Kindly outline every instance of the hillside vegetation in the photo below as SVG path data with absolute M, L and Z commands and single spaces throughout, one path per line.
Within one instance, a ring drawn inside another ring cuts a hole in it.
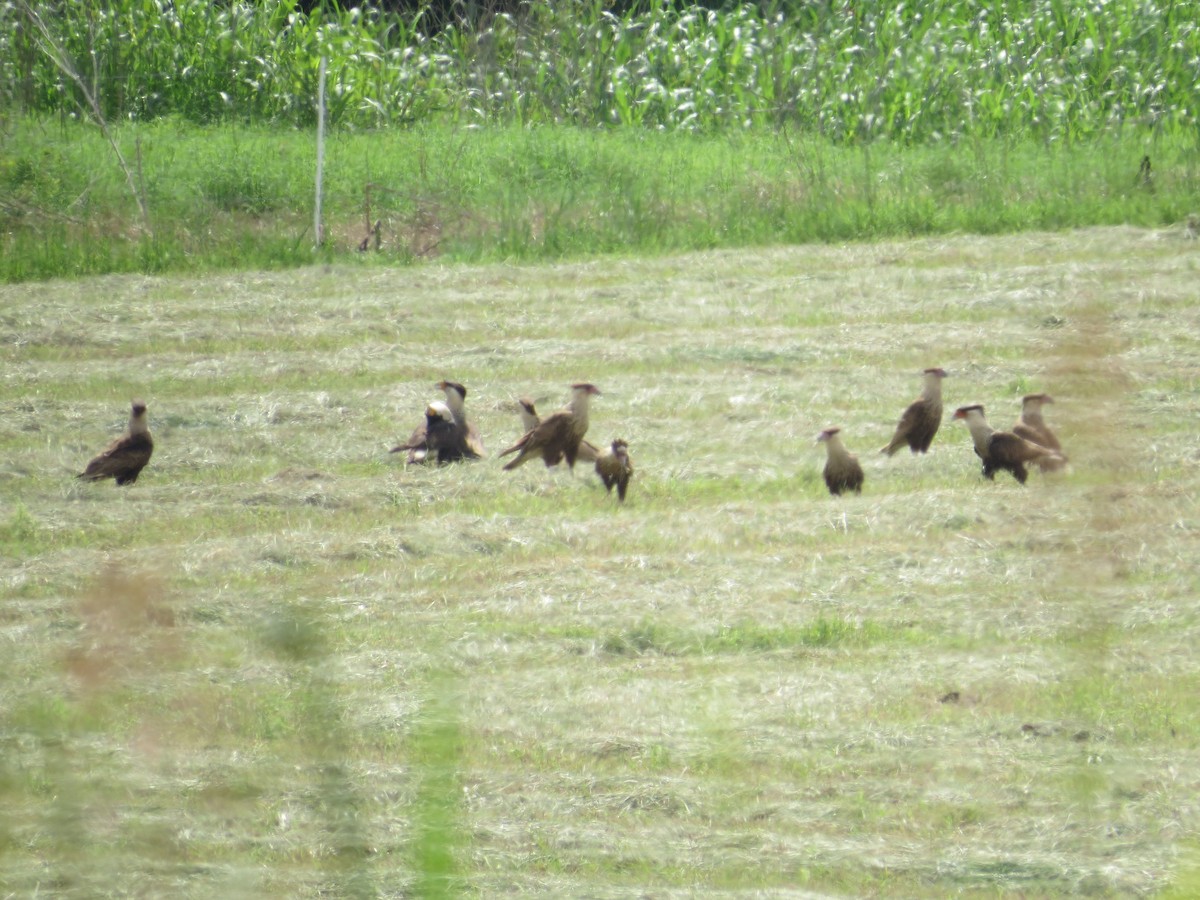
M 637 5 L 617 15 L 594 3 L 534 4 L 466 23 L 356 9 L 301 14 L 292 3 L 127 2 L 104 4 L 9 4 L 0 10 L 0 278 L 6 281 L 119 271 L 158 272 L 291 266 L 312 262 L 317 78 L 320 58 L 327 59 L 330 135 L 322 259 L 344 258 L 380 221 L 380 255 L 390 263 L 442 258 L 476 261 L 577 259 L 612 252 L 643 253 L 956 232 L 990 233 L 1108 224 L 1167 225 L 1200 208 L 1196 118 L 1200 105 L 1200 9 L 1194 0 L 1163 5 L 1130 2 L 892 5 L 875 3 L 748 5 L 718 11 Z M 1137 166 L 1148 154 L 1155 177 L 1143 185 Z
M 0 867 L 7 892 L 43 896 L 698 896 L 1195 897 L 1200 738 L 1197 594 L 1200 374 L 1196 244 L 1178 230 L 1108 230 L 694 254 L 539 266 L 314 267 L 200 278 L 123 276 L 0 287 L 0 575 L 5 662 L 0 678 Z M 925 365 L 945 365 L 947 406 L 983 401 L 994 424 L 1011 424 L 1021 394 L 1044 389 L 1073 468 L 1065 476 L 984 482 L 963 425 L 946 422 L 928 457 L 878 455 Z M 621 507 L 588 472 L 503 471 L 495 454 L 518 436 L 514 399 L 527 393 L 552 410 L 580 378 L 598 384 L 590 438 L 627 438 L 638 470 Z M 386 450 L 412 429 L 441 377 L 461 379 L 491 457 L 442 469 L 408 468 Z M 122 428 L 131 395 L 146 399 L 158 447 L 136 485 L 84 484 L 72 476 Z M 836 423 L 867 469 L 863 496 L 832 499 L 821 484 L 817 431 Z

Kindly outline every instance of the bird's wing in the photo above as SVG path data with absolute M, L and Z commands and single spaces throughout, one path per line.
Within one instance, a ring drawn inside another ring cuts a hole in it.
M 1035 443 L 1039 444 L 1057 452 L 1061 451 L 1061 444 L 1049 427 L 1044 425 L 1036 429 L 1038 437 L 1033 439 Z
M 93 480 L 119 476 L 132 469 L 139 469 L 147 463 L 151 455 L 153 446 L 149 438 L 142 435 L 135 436 L 125 435 L 115 440 L 106 449 L 91 460 L 80 477 Z
M 1038 431 L 1033 427 L 1022 421 L 1018 421 L 1012 428 L 1012 433 L 1021 438 L 1036 443 L 1040 443 Z
M 499 453 L 501 457 L 525 448 L 531 439 L 536 428 L 526 431 L 516 443 Z
M 1042 457 L 1055 455 L 1052 450 L 1010 432 L 995 432 L 989 442 L 989 454 L 995 462 L 1003 464 L 1011 464 L 1022 463 Z
M 560 411 L 546 417 L 532 433 L 531 445 L 527 449 L 542 448 L 543 458 L 549 466 L 557 463 L 564 453 L 565 448 L 571 437 L 574 417 L 570 412 Z
M 477 427 L 472 423 L 468 423 L 465 439 L 465 447 L 469 454 L 477 458 L 483 458 L 486 453 L 480 433 Z
M 909 405 L 903 412 L 895 430 L 894 436 L 882 451 L 891 454 L 901 447 L 913 434 L 924 426 L 926 410 L 924 400 L 918 399 Z
M 390 452 L 400 452 L 412 450 L 419 450 L 427 448 L 427 425 L 424 423 L 416 427 L 406 442 L 393 448 Z

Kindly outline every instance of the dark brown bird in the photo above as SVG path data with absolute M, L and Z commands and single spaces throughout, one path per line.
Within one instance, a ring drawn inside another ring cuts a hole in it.
M 518 399 L 519 410 L 524 432 L 528 432 L 539 425 L 541 421 L 533 400 L 527 397 L 522 397 Z M 585 439 L 580 442 L 576 460 L 583 462 L 594 462 L 597 458 L 600 450 L 593 444 Z
M 832 495 L 840 495 L 845 491 L 850 490 L 860 494 L 864 480 L 864 472 L 856 456 L 846 449 L 840 437 L 840 428 L 827 428 L 818 435 L 817 440 L 826 444 L 827 460 L 823 472 L 825 482 Z
M 1042 414 L 1042 405 L 1055 402 L 1050 395 L 1043 393 L 1025 395 L 1022 401 L 1022 411 L 1012 430 L 1017 436 L 1047 448 L 1055 452 L 1058 457 L 1042 457 L 1035 462 L 1042 471 L 1057 471 L 1064 467 L 1067 461 L 1066 455 L 1062 453 L 1061 443 L 1046 423 Z
M 542 419 L 536 427 L 526 432 L 518 442 L 499 455 L 503 456 L 517 451 L 517 457 L 503 467 L 507 470 L 515 469 L 531 458 L 542 458 L 548 468 L 565 458 L 572 471 L 588 426 L 589 399 L 601 392 L 591 383 L 579 383 L 572 386 L 572 398 L 567 407 Z
M 1059 457 L 1054 451 L 1007 431 L 996 431 L 986 422 L 983 405 L 976 404 L 958 408 L 954 414 L 954 419 L 963 419 L 971 434 L 976 454 L 983 462 L 983 475 L 990 480 L 994 480 L 994 474 L 1001 470 L 1008 470 L 1020 484 L 1025 484 L 1027 479 L 1026 464 L 1045 457 Z
M 448 404 L 460 433 L 462 458 L 472 459 L 482 458 L 486 455 L 483 443 L 477 427 L 467 419 L 464 401 L 468 390 L 461 384 L 442 380 L 437 386 L 445 392 Z
M 892 440 L 880 450 L 890 456 L 907 443 L 913 453 L 926 453 L 940 426 L 943 409 L 941 389 L 941 380 L 948 376 L 942 368 L 928 368 L 923 371 L 923 388 L 921 396 L 906 408 L 900 419 Z
M 140 400 L 132 401 L 130 420 L 126 432 L 114 441 L 101 453 L 92 459 L 78 478 L 95 482 L 112 476 L 117 485 L 133 484 L 150 459 L 153 451 L 153 440 L 147 424 L 147 406 Z
M 461 384 L 442 380 L 435 385 L 445 393 L 445 403 L 434 401 L 426 409 L 426 421 L 416 427 L 406 442 L 393 448 L 390 452 L 407 452 L 407 462 L 411 464 L 426 462 L 432 450 L 436 450 L 434 457 L 438 463 L 481 458 L 484 454 L 483 445 L 476 428 L 466 420 L 464 402 L 466 388 Z M 433 419 L 439 430 L 436 448 L 430 448 L 428 440 L 428 428 L 430 421 L 430 409 L 434 409 Z M 450 424 L 443 424 L 442 409 L 450 415 Z
M 628 444 L 624 439 L 615 439 L 610 446 L 599 452 L 595 461 L 595 469 L 609 494 L 615 484 L 617 488 L 619 501 L 624 502 L 629 481 L 634 471 L 633 463 L 627 452 Z
M 461 433 L 454 416 L 448 404 L 441 401 L 431 401 L 426 410 L 425 440 L 427 456 L 434 458 L 439 465 L 444 463 L 458 461 L 464 458 L 462 454 Z

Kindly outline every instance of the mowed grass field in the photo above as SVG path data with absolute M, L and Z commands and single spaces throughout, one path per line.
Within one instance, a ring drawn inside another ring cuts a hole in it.
M 199 278 L 127 276 L 0 287 L 0 886 L 6 896 L 850 896 L 915 897 L 1192 896 L 1200 887 L 1199 519 L 1200 245 L 1180 231 L 1115 230 L 743 251 L 540 266 L 324 267 Z M 637 471 L 623 507 L 587 471 L 503 470 L 495 454 L 520 436 L 515 399 L 528 393 L 550 412 L 580 379 L 598 384 L 589 438 L 627 438 Z M 1053 394 L 1047 414 L 1072 461 L 1067 475 L 984 481 L 955 406 L 982 401 L 994 425 L 1008 427 L 1030 391 Z M 477 464 L 409 468 L 387 449 L 410 433 L 442 377 L 463 382 L 490 456 Z M 136 485 L 83 484 L 72 477 L 123 428 L 131 396 L 146 400 L 157 449 Z M 878 454 L 928 366 L 944 366 L 947 417 L 928 457 Z M 816 433 L 837 424 L 867 470 L 863 496 L 828 497 Z

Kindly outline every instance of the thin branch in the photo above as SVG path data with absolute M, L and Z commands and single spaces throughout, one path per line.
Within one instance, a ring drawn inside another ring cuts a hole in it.
M 18 0 L 18 6 L 36 30 L 39 46 L 51 60 L 77 87 L 87 102 L 80 104 L 81 108 L 101 130 L 109 144 L 126 178 L 127 184 L 139 208 L 144 232 L 152 234 L 148 206 L 145 198 L 111 131 L 99 105 L 97 97 L 98 88 L 89 89 L 83 80 L 66 50 L 58 42 L 37 11 L 33 9 L 28 0 Z M 94 56 L 94 35 L 90 39 Z

